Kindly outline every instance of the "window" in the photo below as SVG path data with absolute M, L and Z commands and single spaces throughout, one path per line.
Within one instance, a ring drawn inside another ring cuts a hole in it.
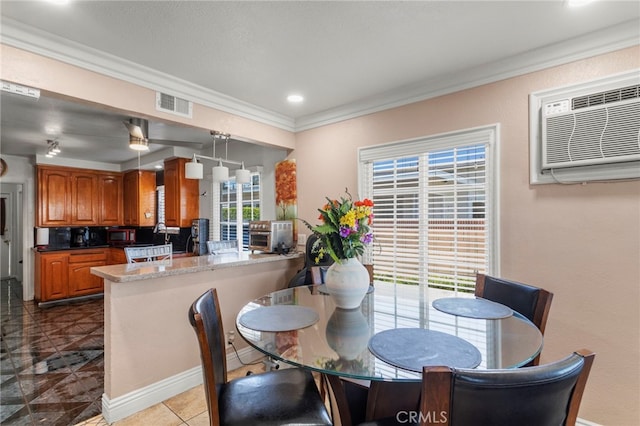
M 165 223 L 165 189 L 164 185 L 156 186 L 156 197 L 157 207 L 156 205 L 158 230 L 160 231 L 164 231 L 166 226 Z
M 399 284 L 426 285 L 431 288 L 468 292 L 473 292 L 476 272 L 493 273 L 497 268 L 496 208 L 494 187 L 497 170 L 495 159 L 497 126 L 360 149 L 359 154 L 360 196 L 372 199 L 374 203 L 374 227 L 375 243 L 366 260 L 374 264 L 375 280 Z
M 220 240 L 237 240 L 237 208 L 238 196 L 237 185 L 234 178 L 220 184 L 219 218 Z M 244 249 L 248 249 L 249 239 L 249 221 L 260 219 L 260 176 L 258 172 L 251 175 L 251 182 L 242 185 L 241 201 L 242 219 L 242 243 Z M 216 203 L 214 203 L 214 210 L 216 207 Z

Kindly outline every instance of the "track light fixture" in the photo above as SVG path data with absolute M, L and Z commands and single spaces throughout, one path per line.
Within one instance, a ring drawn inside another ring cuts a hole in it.
M 203 179 L 203 164 L 198 162 L 198 158 L 205 159 L 217 162 L 216 166 L 212 167 L 212 179 L 215 184 L 229 180 L 229 168 L 222 164 L 227 163 L 240 166 L 236 171 L 236 183 L 240 184 L 249 183 L 251 179 L 249 170 L 245 169 L 244 162 L 240 162 L 227 159 L 225 154 L 225 158 L 218 158 L 215 153 L 216 143 L 216 139 L 225 139 L 225 152 L 228 147 L 228 142 L 230 138 L 230 134 L 226 134 L 218 131 L 211 131 L 214 140 L 213 147 L 213 157 L 206 156 L 193 153 L 193 159 L 185 165 L 185 177 L 189 179 Z
M 48 150 L 46 156 L 47 158 L 51 158 L 55 156 L 61 152 L 58 141 L 52 140 L 47 140 L 48 148 Z

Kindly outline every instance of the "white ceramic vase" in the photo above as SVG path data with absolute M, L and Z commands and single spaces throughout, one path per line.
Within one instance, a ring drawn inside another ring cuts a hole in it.
M 326 287 L 328 292 L 332 297 L 336 306 L 343 309 L 353 309 L 359 307 L 369 288 L 369 275 L 367 270 L 357 258 L 349 258 L 333 263 L 327 271 L 325 278 Z
M 365 317 L 360 309 L 347 309 L 336 308 L 327 323 L 325 335 L 329 346 L 338 354 L 341 359 L 349 361 L 356 359 L 367 347 L 370 334 L 369 325 Z

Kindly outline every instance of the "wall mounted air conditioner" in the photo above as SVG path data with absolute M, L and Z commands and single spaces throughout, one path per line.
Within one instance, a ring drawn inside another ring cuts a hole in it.
M 532 183 L 543 183 L 572 181 L 605 180 L 640 177 L 640 70 L 623 75 L 575 86 L 556 89 L 531 95 L 530 109 L 532 130 L 539 130 L 539 135 L 531 133 Z M 552 179 L 543 179 L 544 174 L 551 175 Z

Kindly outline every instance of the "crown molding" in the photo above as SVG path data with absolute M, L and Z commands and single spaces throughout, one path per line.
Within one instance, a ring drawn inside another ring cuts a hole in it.
M 199 104 L 289 131 L 294 131 L 295 123 L 293 118 L 282 115 L 178 78 L 69 40 L 7 18 L 2 18 L 0 29 L 1 43 L 63 62 L 104 75 L 115 78 L 153 90 L 183 98 Z
M 640 44 L 640 19 L 635 19 L 619 25 L 559 43 L 547 46 L 470 69 L 438 77 L 376 96 L 368 99 L 297 119 L 295 128 L 297 132 L 310 129 L 425 100 L 517 76 L 629 47 Z
M 199 104 L 289 131 L 298 132 L 421 101 L 578 60 L 640 44 L 640 20 L 636 19 L 599 31 L 569 40 L 459 72 L 437 77 L 359 101 L 296 119 L 262 108 L 158 71 L 51 34 L 7 18 L 3 18 L 0 33 L 2 43 L 154 90 L 174 95 Z

